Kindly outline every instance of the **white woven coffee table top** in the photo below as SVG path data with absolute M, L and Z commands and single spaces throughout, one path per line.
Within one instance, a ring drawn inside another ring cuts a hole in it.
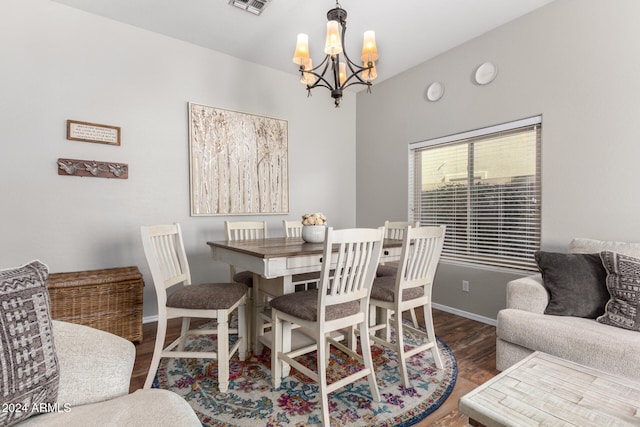
M 640 381 L 630 379 L 607 373 L 540 352 L 536 352 L 462 397 L 459 402 L 460 411 L 469 416 L 471 424 L 475 425 L 479 423 L 488 427 L 501 426 L 570 426 L 589 427 L 640 426 Z

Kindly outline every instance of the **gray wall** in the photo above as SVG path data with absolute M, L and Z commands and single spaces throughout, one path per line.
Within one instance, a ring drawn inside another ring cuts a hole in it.
M 320 92 L 309 98 L 295 75 L 278 72 L 170 38 L 93 15 L 46 0 L 3 0 L 0 4 L 0 198 L 0 268 L 19 265 L 36 258 L 48 264 L 52 273 L 137 265 L 146 277 L 144 316 L 156 315 L 155 294 L 143 255 L 139 234 L 140 225 L 181 222 L 194 281 L 228 279 L 228 267 L 212 262 L 206 241 L 223 239 L 223 220 L 252 219 L 256 217 L 189 217 L 189 183 L 187 101 L 287 120 L 289 133 L 290 183 L 290 215 L 267 216 L 271 235 L 281 235 L 281 221 L 308 212 L 323 211 L 336 228 L 355 226 L 355 94 L 346 94 L 339 110 L 334 108 L 329 94 Z M 129 163 L 129 180 L 120 180 L 58 176 L 56 159 L 63 158 Z M 66 119 L 121 126 L 121 147 L 66 140 Z
M 637 0 L 557 0 L 550 4 L 443 54 L 373 88 L 373 94 L 358 93 L 357 99 L 357 226 L 377 225 L 386 219 L 407 219 L 407 144 L 541 114 L 543 118 L 542 152 L 542 249 L 564 251 L 573 236 L 609 240 L 640 241 L 638 182 L 638 159 L 640 155 L 640 128 L 637 123 L 640 112 L 640 56 L 638 52 L 640 4 Z M 519 274 L 440 263 L 434 290 L 434 302 L 494 320 L 498 310 L 505 305 L 505 283 Z M 491 61 L 499 67 L 497 79 L 486 87 L 473 83 L 474 70 L 484 61 Z M 446 89 L 442 99 L 436 103 L 425 101 L 424 90 L 433 81 L 443 81 Z M 462 279 L 470 281 L 471 293 L 461 293 Z
M 194 280 L 225 279 L 227 267 L 213 263 L 203 242 L 222 238 L 223 220 L 255 217 L 189 217 L 187 101 L 289 120 L 289 137 L 291 214 L 268 216 L 270 231 L 279 232 L 281 219 L 323 209 L 334 227 L 376 226 L 386 219 L 407 218 L 407 144 L 543 113 L 543 250 L 563 250 L 573 236 L 632 241 L 640 241 L 636 217 L 640 202 L 636 188 L 636 165 L 640 149 L 636 117 L 640 111 L 640 59 L 638 52 L 640 3 L 635 0 L 560 0 L 448 52 L 401 75 L 375 86 L 372 94 L 347 94 L 338 111 L 321 92 L 308 99 L 295 77 L 45 0 L 3 0 L 0 4 L 0 144 L 0 196 L 3 200 L 0 213 L 0 269 L 40 258 L 54 272 L 137 265 L 145 276 L 145 317 L 155 314 L 155 297 L 139 243 L 139 225 L 177 221 L 182 223 Z M 504 303 L 504 285 L 514 274 L 442 264 L 439 268 L 434 296 L 435 302 L 492 319 Z M 131 169 L 128 181 L 57 176 L 55 160 L 61 157 L 128 163 Z M 65 139 L 65 121 L 71 119 L 121 126 L 121 147 L 70 141 Z M 499 66 L 499 77 L 487 87 L 472 84 L 474 68 L 487 60 Z M 447 85 L 444 97 L 434 104 L 424 100 L 424 91 L 430 82 L 438 80 Z M 461 293 L 462 279 L 471 281 L 471 293 Z

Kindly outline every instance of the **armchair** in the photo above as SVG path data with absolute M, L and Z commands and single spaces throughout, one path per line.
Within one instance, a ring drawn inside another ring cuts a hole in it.
M 85 326 L 54 320 L 52 330 L 59 364 L 60 374 L 56 411 L 32 416 L 21 422 L 17 426 L 58 426 L 63 427 L 80 425 L 149 426 L 202 426 L 192 409 L 186 401 L 178 395 L 170 391 L 157 389 L 140 390 L 128 395 L 131 374 L 135 358 L 135 346 L 130 342 L 118 336 Z
M 0 413 L 0 426 L 87 426 L 91 425 L 130 426 L 200 426 L 197 416 L 186 401 L 176 394 L 166 390 L 145 390 L 128 394 L 136 350 L 133 344 L 124 338 L 86 326 L 51 319 L 47 287 L 48 267 L 37 259 L 22 266 L 0 270 L 0 385 L 0 401 L 3 409 Z

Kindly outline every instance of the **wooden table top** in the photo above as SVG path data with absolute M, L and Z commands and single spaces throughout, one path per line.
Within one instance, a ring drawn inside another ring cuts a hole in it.
M 536 352 L 529 356 L 464 396 L 459 401 L 459 411 L 469 416 L 471 425 L 498 426 L 560 426 L 593 427 L 636 426 L 640 425 L 640 381 L 607 373 L 540 352 Z
M 245 240 L 226 241 L 208 241 L 207 244 L 212 247 L 231 250 L 261 258 L 271 258 L 288 257 L 306 255 L 322 254 L 324 249 L 324 243 L 310 243 L 304 242 L 300 237 L 276 237 L 272 238 Z M 385 239 L 383 246 L 385 248 L 393 248 L 402 246 L 402 240 Z

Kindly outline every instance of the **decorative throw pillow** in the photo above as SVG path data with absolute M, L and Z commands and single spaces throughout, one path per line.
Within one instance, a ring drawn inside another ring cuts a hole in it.
M 605 251 L 600 254 L 604 266 L 608 274 L 606 280 L 607 287 L 610 295 L 609 301 L 607 302 L 604 315 L 597 318 L 598 322 L 609 325 L 636 331 L 640 331 L 640 259 L 613 252 Z
M 545 314 L 590 318 L 594 319 L 604 313 L 604 307 L 609 298 L 609 294 L 606 287 L 606 271 L 601 262 L 599 254 L 569 254 L 538 251 L 534 255 L 543 278 L 543 285 L 550 295 L 549 302 L 545 310 Z
M 26 265 L 12 269 L 0 270 L 0 404 L 3 409 L 0 413 L 0 425 L 10 425 L 23 420 L 36 413 L 41 404 L 53 404 L 57 400 L 59 377 L 59 369 L 53 341 L 49 297 L 46 285 L 48 274 L 48 267 L 37 260 Z

